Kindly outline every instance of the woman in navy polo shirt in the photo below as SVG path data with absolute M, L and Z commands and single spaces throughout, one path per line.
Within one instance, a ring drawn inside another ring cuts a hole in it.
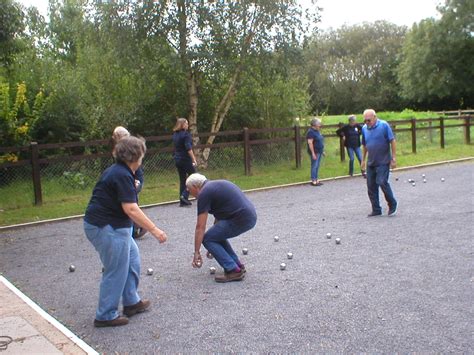
M 323 185 L 318 178 L 319 169 L 324 151 L 324 138 L 320 132 L 321 125 L 321 120 L 317 118 L 313 118 L 311 121 L 311 126 L 306 135 L 308 147 L 308 152 L 310 156 L 311 160 L 311 186 L 319 186 Z
M 192 137 L 188 130 L 188 121 L 184 118 L 178 118 L 174 128 L 173 129 L 174 132 L 172 137 L 174 146 L 174 151 L 173 155 L 178 172 L 180 181 L 180 194 L 179 198 L 181 207 L 191 205 L 189 198 L 189 193 L 186 188 L 186 180 L 188 176 L 196 172 L 195 168 L 196 164 L 196 160 L 192 148 Z
M 132 236 L 132 228 L 133 222 L 146 229 L 161 243 L 167 240 L 166 234 L 161 230 L 142 212 L 137 203 L 136 172 L 141 165 L 146 149 L 144 140 L 131 136 L 120 139 L 114 149 L 116 163 L 105 170 L 94 188 L 93 192 L 85 213 L 84 222 L 84 229 L 87 237 L 99 254 L 104 270 L 100 286 L 99 302 L 94 323 L 95 327 L 118 326 L 128 324 L 128 318 L 120 316 L 118 309 L 121 297 L 123 305 L 123 314 L 129 317 L 144 311 L 151 305 L 149 300 L 141 300 L 137 292 L 140 276 L 140 257 L 138 247 Z

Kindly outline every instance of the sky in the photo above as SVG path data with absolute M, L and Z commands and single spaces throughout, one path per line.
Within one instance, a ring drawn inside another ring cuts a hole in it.
M 423 19 L 430 17 L 439 18 L 436 6 L 443 0 L 318 0 L 316 5 L 323 8 L 321 15 L 321 21 L 318 27 L 324 29 L 331 28 L 337 28 L 345 24 L 350 25 L 359 24 L 363 22 L 374 22 L 378 20 L 385 20 L 393 23 L 397 25 L 404 25 L 410 28 L 413 24 Z M 47 15 L 47 8 L 48 0 L 16 0 L 26 6 L 35 5 L 43 15 Z M 310 6 L 312 0 L 299 0 L 303 6 Z

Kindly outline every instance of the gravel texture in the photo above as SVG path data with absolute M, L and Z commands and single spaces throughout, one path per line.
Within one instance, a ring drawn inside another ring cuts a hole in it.
M 400 353 L 414 352 L 431 353 L 474 353 L 473 253 L 474 163 L 468 162 L 393 172 L 391 182 L 400 207 L 397 216 L 367 218 L 370 208 L 364 178 L 358 177 L 325 182 L 321 187 L 305 185 L 248 193 L 257 208 L 258 220 L 255 229 L 231 241 L 248 269 L 245 281 L 218 285 L 209 273 L 209 266 L 217 266 L 215 261 L 206 259 L 201 269 L 191 268 L 196 207 L 180 208 L 175 204 L 150 208 L 145 211 L 169 235 L 169 241 L 162 246 L 149 235 L 139 242 L 142 260 L 141 296 L 153 300 L 150 311 L 134 316 L 126 327 L 95 329 L 93 323 L 102 267 L 96 253 L 83 234 L 82 219 L 0 232 L 0 271 L 20 289 L 99 352 L 140 353 L 242 352 L 273 353 L 333 353 L 337 352 Z M 153 268 L 153 275 L 146 276 L 147 268 Z M 406 181 L 410 178 L 417 182 L 415 187 Z M 243 247 L 248 248 L 248 255 L 241 255 Z M 282 262 L 287 264 L 285 271 L 279 270 Z M 72 263 L 76 268 L 74 273 L 68 271 Z M 293 259 L 287 259 L 287 252 L 293 252 Z M 426 174 L 427 183 L 422 183 L 422 174 Z M 341 238 L 341 245 L 336 245 L 335 238 Z M 280 237 L 279 243 L 273 242 L 276 235 Z

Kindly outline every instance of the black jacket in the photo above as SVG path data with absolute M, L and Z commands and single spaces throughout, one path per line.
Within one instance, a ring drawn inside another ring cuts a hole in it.
M 345 141 L 344 144 L 346 147 L 355 148 L 360 147 L 361 143 L 360 140 L 360 136 L 362 133 L 362 127 L 360 124 L 356 124 L 356 125 L 352 127 L 348 124 L 336 130 L 336 134 L 342 137 L 345 137 Z

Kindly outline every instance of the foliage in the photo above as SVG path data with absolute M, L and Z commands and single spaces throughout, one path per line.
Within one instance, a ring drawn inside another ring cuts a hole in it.
M 474 89 L 472 85 L 472 78 L 474 78 L 474 67 L 471 62 L 474 55 L 474 2 L 462 0 L 447 0 L 444 6 L 439 8 L 442 15 L 441 20 L 427 19 L 415 24 L 409 33 L 403 47 L 403 58 L 398 70 L 398 76 L 403 96 L 415 102 L 417 107 L 431 107 L 435 109 L 443 109 L 447 107 L 472 107 L 474 103 Z
M 318 33 L 307 44 L 304 52 L 306 65 L 305 69 L 310 81 L 310 91 L 312 103 L 312 111 L 316 113 L 324 112 L 328 114 L 357 112 L 369 107 L 388 109 L 401 109 L 404 105 L 398 94 L 399 89 L 396 79 L 397 56 L 402 46 L 406 30 L 405 28 L 383 21 L 372 23 L 365 23 L 361 25 L 347 26 Z

